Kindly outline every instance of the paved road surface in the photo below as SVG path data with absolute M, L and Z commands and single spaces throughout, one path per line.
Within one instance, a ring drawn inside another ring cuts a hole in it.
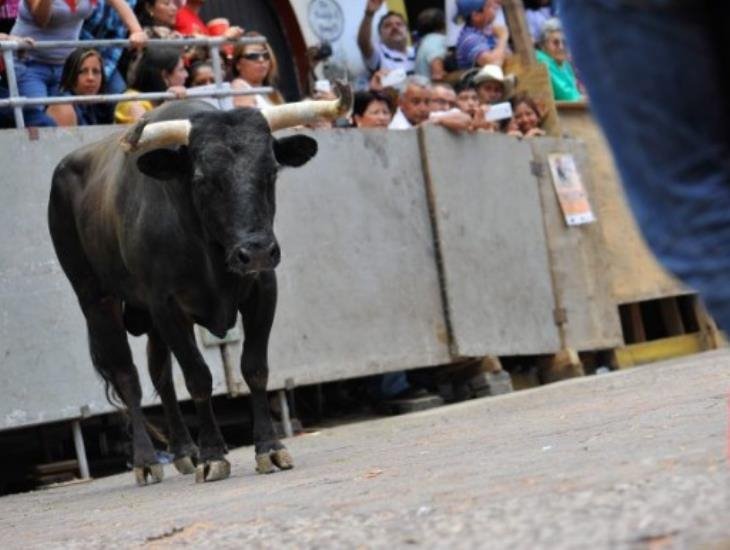
M 287 442 L 298 465 L 295 470 L 262 477 L 255 474 L 252 448 L 232 451 L 233 476 L 225 481 L 195 486 L 193 479 L 167 470 L 164 483 L 137 489 L 130 473 L 88 483 L 0 498 L 0 548 L 88 548 L 202 546 L 233 548 L 525 548 L 648 548 L 730 548 L 730 470 L 728 466 L 728 394 L 730 390 L 730 351 L 720 351 L 618 373 L 575 380 L 501 397 L 483 399 L 421 413 L 343 426 L 299 437 Z

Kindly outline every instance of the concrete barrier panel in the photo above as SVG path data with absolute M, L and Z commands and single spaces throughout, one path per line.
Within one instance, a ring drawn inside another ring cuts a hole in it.
M 448 346 L 416 132 L 336 130 L 312 133 L 319 143 L 319 154 L 303 168 L 282 170 L 277 185 L 276 233 L 282 248 L 282 262 L 277 271 L 279 278 L 279 302 L 270 347 L 270 388 L 282 387 L 287 377 L 301 384 L 355 377 L 406 368 L 449 362 Z M 241 348 L 232 346 L 237 365 Z
M 597 206 L 595 189 L 585 146 L 578 141 L 552 138 L 530 140 L 536 162 L 541 166 L 539 182 L 555 293 L 557 306 L 565 310 L 563 328 L 564 346 L 579 350 L 590 350 L 623 346 L 623 339 L 618 307 L 612 295 L 610 258 L 601 225 L 611 222 L 602 218 Z M 573 156 L 587 194 L 597 219 L 595 223 L 569 227 L 566 223 L 556 195 L 547 158 L 550 153 L 567 153 Z
M 72 289 L 55 256 L 47 226 L 47 209 L 52 172 L 58 162 L 69 152 L 119 129 L 114 127 L 88 127 L 68 129 L 42 129 L 37 140 L 29 141 L 27 132 L 16 130 L 0 130 L 0 150 L 4 159 L 0 187 L 0 230 L 4 237 L 0 241 L 0 399 L 0 429 L 4 429 L 80 417 L 82 407 L 87 407 L 92 415 L 115 410 L 106 400 L 101 380 L 95 373 L 89 357 L 85 322 Z M 129 337 L 130 342 L 143 386 L 144 404 L 159 402 L 147 373 L 145 349 L 147 339 Z M 203 353 L 213 373 L 215 393 L 223 393 L 227 389 L 218 348 L 204 348 Z M 180 398 L 189 397 L 179 368 L 173 369 Z
M 423 146 L 427 159 L 444 270 L 446 293 L 456 352 L 463 356 L 536 354 L 556 352 L 560 344 L 553 316 L 554 302 L 537 180 L 531 171 L 532 152 L 528 143 L 508 136 L 482 133 L 455 135 L 439 127 L 427 127 L 422 130 Z
M 270 347 L 271 388 L 282 388 L 287 378 L 303 385 L 449 361 L 447 341 L 427 207 L 415 133 L 359 132 L 317 132 L 321 153 L 306 167 L 282 171 L 278 186 L 277 234 L 284 252 L 279 274 L 280 288 L 279 305 Z M 88 356 L 85 324 L 72 290 L 55 257 L 47 230 L 46 214 L 51 175 L 56 163 L 69 151 L 120 129 L 113 127 L 40 130 L 37 141 L 29 141 L 26 131 L 0 131 L 0 148 L 5 159 L 18 159 L 18 163 L 5 162 L 0 190 L 3 211 L 0 226 L 6 238 L 0 242 L 0 349 L 2 396 L 0 400 L 0 430 L 78 417 L 83 406 L 93 414 L 111 411 Z M 145 352 L 146 337 L 129 339 L 143 384 L 144 404 L 158 402 L 147 374 Z M 200 346 L 214 377 L 214 394 L 226 393 L 227 387 L 219 346 Z M 228 346 L 232 358 L 234 389 L 248 392 L 239 372 L 240 342 Z M 172 369 L 180 399 L 189 398 L 179 367 Z

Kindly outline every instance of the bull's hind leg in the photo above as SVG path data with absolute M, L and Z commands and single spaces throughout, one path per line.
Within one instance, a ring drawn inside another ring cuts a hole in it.
M 161 482 L 163 478 L 163 467 L 158 462 L 154 448 L 146 429 L 141 403 L 142 394 L 137 372 L 133 362 L 122 320 L 121 302 L 109 296 L 90 304 L 82 305 L 87 321 L 90 350 L 93 363 L 104 379 L 111 383 L 114 390 L 128 408 L 132 426 L 133 448 L 133 463 L 135 479 L 139 485 Z
M 183 419 L 177 399 L 172 376 L 171 354 L 169 348 L 156 330 L 152 329 L 148 333 L 147 353 L 150 376 L 157 392 L 160 396 L 169 430 L 169 442 L 168 449 L 174 456 L 174 465 L 179 472 L 185 474 L 195 473 L 195 469 L 198 458 L 198 449 L 192 439 Z
M 245 337 L 241 362 L 242 374 L 251 391 L 251 398 L 254 429 L 254 438 L 256 458 L 256 471 L 260 473 L 271 473 L 275 471 L 274 465 L 281 469 L 291 469 L 294 465 L 292 457 L 283 444 L 277 439 L 272 423 L 267 395 L 268 370 L 268 343 L 277 301 L 277 285 L 275 272 L 261 273 L 240 306 L 243 321 Z
M 136 480 L 141 484 L 161 481 L 163 477 L 162 467 L 157 461 L 154 448 L 145 427 L 141 407 L 141 389 L 124 328 L 120 302 L 104 293 L 86 257 L 77 232 L 71 198 L 76 190 L 76 181 L 60 169 L 54 177 L 48 211 L 49 229 L 59 261 L 75 292 L 86 320 L 92 361 L 97 370 L 128 408 L 133 431 L 133 461 Z
M 152 311 L 153 322 L 162 337 L 174 354 L 183 371 L 187 388 L 195 404 L 200 424 L 198 444 L 199 450 L 199 461 L 196 468 L 196 482 L 211 481 L 227 478 L 230 474 L 230 464 L 224 457 L 227 449 L 213 412 L 211 399 L 212 391 L 212 375 L 197 347 L 194 336 L 192 323 L 171 299 L 164 303 L 157 304 Z

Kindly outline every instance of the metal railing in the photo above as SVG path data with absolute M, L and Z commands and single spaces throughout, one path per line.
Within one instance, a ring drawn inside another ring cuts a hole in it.
M 0 48 L 5 64 L 9 95 L 9 99 L 0 99 L 0 108 L 12 107 L 17 128 L 24 128 L 25 124 L 22 106 L 79 103 L 112 103 L 128 101 L 150 100 L 154 101 L 178 98 L 173 92 L 156 92 L 148 93 L 70 96 L 52 96 L 33 98 L 28 98 L 20 95 L 16 76 L 14 52 L 24 50 L 87 47 L 99 48 L 106 47 L 131 47 L 129 39 L 102 39 L 100 40 L 72 40 L 38 41 L 32 44 L 19 41 L 0 41 Z M 244 90 L 235 90 L 224 88 L 223 72 L 220 54 L 220 46 L 226 43 L 239 44 L 262 44 L 267 42 L 266 37 L 247 37 L 231 40 L 222 37 L 210 38 L 149 39 L 144 48 L 164 46 L 206 46 L 210 48 L 210 59 L 214 75 L 215 91 L 205 91 L 189 90 L 185 97 L 190 98 L 202 97 L 207 98 L 218 98 L 232 96 L 267 94 L 273 91 L 273 87 L 254 87 Z

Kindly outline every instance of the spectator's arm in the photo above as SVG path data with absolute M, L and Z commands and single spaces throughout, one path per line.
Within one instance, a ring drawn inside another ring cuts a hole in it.
M 433 113 L 427 122 L 442 126 L 452 131 L 466 131 L 471 129 L 472 125 L 472 118 L 467 114 L 457 109 L 452 109 L 448 111 Z
M 40 27 L 45 28 L 50 20 L 51 16 L 53 0 L 24 0 L 34 20 Z
M 58 126 L 67 127 L 73 127 L 78 125 L 76 113 L 72 105 L 70 104 L 56 104 L 48 106 L 46 113 L 48 115 L 55 120 Z
M 147 40 L 147 35 L 143 30 L 136 16 L 125 0 L 108 0 L 108 4 L 118 13 L 123 23 L 129 32 L 129 39 L 132 45 L 137 48 L 143 47 Z
M 365 60 L 369 60 L 373 56 L 374 50 L 371 38 L 372 36 L 372 21 L 375 13 L 382 5 L 384 0 L 368 0 L 363 18 L 358 29 L 357 42 L 362 55 Z
M 434 58 L 430 63 L 430 72 L 432 81 L 441 81 L 445 78 L 446 74 L 444 67 L 444 58 Z
M 483 66 L 487 64 L 494 64 L 502 66 L 507 56 L 507 49 L 509 37 L 509 32 L 507 28 L 503 26 L 493 26 L 493 32 L 497 39 L 497 44 L 494 49 L 481 52 L 476 58 L 475 65 L 479 66 Z

